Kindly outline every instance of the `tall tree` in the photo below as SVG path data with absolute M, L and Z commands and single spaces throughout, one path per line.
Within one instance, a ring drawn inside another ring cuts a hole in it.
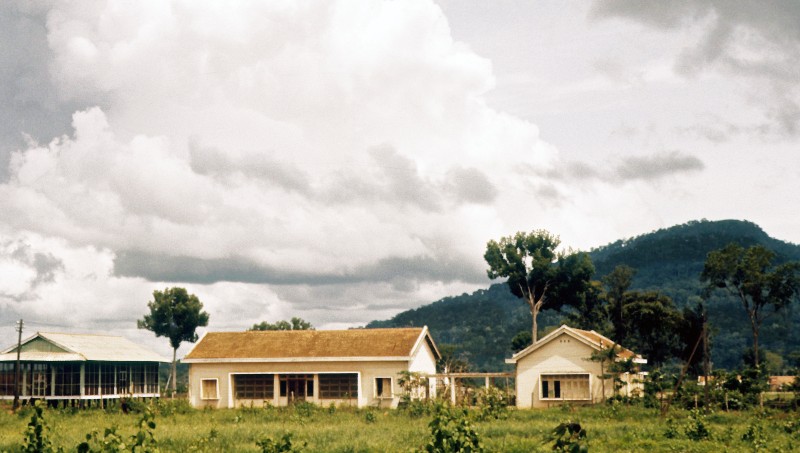
M 281 320 L 273 324 L 263 321 L 261 323 L 255 324 L 248 330 L 253 331 L 265 331 L 288 330 L 315 330 L 311 323 L 298 317 L 292 317 L 290 321 Z
M 624 330 L 623 309 L 624 301 L 624 297 L 631 285 L 636 272 L 635 268 L 625 265 L 617 265 L 611 272 L 601 279 L 606 288 L 606 298 L 609 305 L 608 310 L 611 322 L 615 330 L 615 338 L 620 340 L 628 335 Z
M 678 333 L 684 321 L 682 314 L 675 306 L 671 298 L 656 292 L 645 292 L 631 291 L 624 294 L 622 306 L 622 316 L 623 322 L 617 329 L 627 333 L 624 337 L 615 336 L 615 339 L 645 357 L 649 363 L 657 366 L 662 364 L 670 358 L 679 354 L 683 346 Z
M 196 331 L 197 327 L 208 326 L 209 314 L 203 310 L 203 305 L 195 294 L 189 294 L 185 288 L 173 287 L 163 291 L 155 290 L 153 294 L 153 300 L 148 302 L 149 314 L 145 315 L 143 319 L 137 321 L 137 328 L 146 329 L 155 333 L 157 337 L 167 337 L 173 350 L 173 355 L 171 371 L 171 384 L 173 393 L 177 390 L 176 377 L 176 359 L 177 350 L 183 341 L 196 342 L 198 338 Z
M 499 242 L 492 240 L 488 242 L 484 257 L 489 266 L 487 273 L 489 278 L 508 277 L 507 283 L 511 292 L 516 296 L 523 299 L 528 305 L 532 315 L 532 341 L 536 344 L 538 337 L 537 317 L 545 303 L 550 308 L 558 309 L 565 304 L 577 304 L 581 297 L 580 293 L 588 289 L 594 268 L 588 255 L 584 253 L 565 254 L 556 250 L 560 244 L 560 238 L 544 230 L 537 230 L 530 233 L 519 232 L 514 235 L 501 238 Z
M 769 313 L 764 310 L 771 306 L 774 312 L 778 312 L 790 303 L 798 293 L 798 273 L 800 273 L 800 263 L 796 262 L 785 263 L 777 266 L 772 263 L 776 257 L 774 252 L 761 245 L 752 246 L 746 249 L 734 242 L 721 249 L 708 253 L 700 279 L 707 284 L 708 291 L 718 288 L 725 289 L 739 299 L 748 316 L 752 331 L 754 360 L 756 365 L 760 365 L 759 348 L 759 332 L 764 319 Z

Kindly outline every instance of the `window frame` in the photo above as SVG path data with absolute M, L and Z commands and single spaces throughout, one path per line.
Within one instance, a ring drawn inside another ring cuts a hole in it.
M 395 397 L 394 392 L 394 379 L 391 377 L 379 376 L 375 376 L 374 381 L 373 393 L 375 398 L 382 399 L 392 399 Z M 378 387 L 378 381 L 384 381 L 381 385 L 382 391 L 383 389 L 385 394 L 385 382 L 387 379 L 389 384 L 388 392 L 388 396 L 379 394 Z
M 592 384 L 591 373 L 580 372 L 570 373 L 565 373 L 552 372 L 548 373 L 539 373 L 539 399 L 543 401 L 592 401 L 592 393 L 591 388 Z M 565 397 L 564 394 L 565 389 L 563 385 L 565 378 L 579 378 L 584 376 L 587 387 L 585 396 L 581 397 Z M 546 396 L 543 389 L 548 386 L 548 394 L 552 385 L 553 397 Z M 558 389 L 559 397 L 555 396 L 556 389 Z
M 206 401 L 219 400 L 219 378 L 200 378 L 200 399 Z M 211 382 L 214 381 L 214 391 L 215 395 L 212 396 L 206 395 L 205 386 L 205 382 Z

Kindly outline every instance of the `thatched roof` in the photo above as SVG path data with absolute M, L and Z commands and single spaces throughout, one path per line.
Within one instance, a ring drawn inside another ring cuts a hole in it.
M 409 358 L 421 341 L 427 341 L 434 355 L 438 356 L 438 352 L 426 328 L 417 328 L 330 330 L 260 331 L 234 332 L 208 332 L 186 356 L 183 361 L 188 362 L 215 359 L 298 359 L 309 358 L 313 359 L 332 358 Z

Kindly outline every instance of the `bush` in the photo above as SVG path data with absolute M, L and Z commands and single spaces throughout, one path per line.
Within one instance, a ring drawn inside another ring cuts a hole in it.
M 462 408 L 453 408 L 446 404 L 438 403 L 434 407 L 434 416 L 428 426 L 431 432 L 431 440 L 421 450 L 422 452 L 433 453 L 474 452 L 483 452 L 484 450 L 478 434 L 470 422 L 467 410 Z
M 554 451 L 568 453 L 584 453 L 588 452 L 588 445 L 585 443 L 587 435 L 586 430 L 582 428 L 578 422 L 567 421 L 560 424 L 553 430 L 550 437 L 547 441 L 554 442 L 552 448 Z
M 270 437 L 263 438 L 263 439 L 256 442 L 256 445 L 261 448 L 262 453 L 287 453 L 298 452 L 307 445 L 304 442 L 301 446 L 293 445 L 292 440 L 292 433 L 285 433 L 279 440 L 275 440 Z
M 22 449 L 23 452 L 39 453 L 49 453 L 59 451 L 54 449 L 49 438 L 49 428 L 45 420 L 43 404 L 38 400 L 32 408 L 32 415 L 25 432 L 25 436 L 23 440 Z
M 690 418 L 684 429 L 685 435 L 690 439 L 696 441 L 710 439 L 711 434 L 706 425 L 705 418 L 699 410 L 692 410 L 690 413 Z
M 480 412 L 479 417 L 481 420 L 494 419 L 500 419 L 508 416 L 508 399 L 505 392 L 495 387 L 489 387 L 478 392 L 477 397 L 477 402 Z

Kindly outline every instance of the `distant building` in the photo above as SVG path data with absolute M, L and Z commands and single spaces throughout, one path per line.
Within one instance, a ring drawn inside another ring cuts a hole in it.
M 374 405 L 396 407 L 402 394 L 398 381 L 403 371 L 434 375 L 440 354 L 426 327 L 419 328 L 331 330 L 214 332 L 206 333 L 182 361 L 189 364 L 189 395 L 191 404 L 196 407 L 228 408 L 265 405 L 284 406 L 297 401 L 307 401 L 319 404 L 349 404 L 359 407 Z M 431 379 L 425 387 L 416 390 L 419 396 L 435 396 L 435 380 Z
M 602 379 L 601 364 L 590 360 L 593 353 L 614 346 L 613 341 L 595 332 L 577 329 L 563 325 L 534 344 L 506 359 L 506 363 L 516 365 L 516 399 L 518 408 L 545 407 L 566 403 L 576 404 L 597 402 L 603 399 L 603 388 L 607 397 L 615 395 L 615 384 L 613 379 Z M 632 395 L 642 390 L 643 373 L 624 373 L 618 377 L 624 382 L 619 394 Z M 633 359 L 635 363 L 647 363 L 642 357 L 627 349 L 618 346 L 617 360 Z M 608 363 L 604 369 L 608 375 Z
M 159 384 L 158 367 L 160 362 L 168 362 L 164 358 L 120 336 L 54 333 L 39 332 L 22 342 L 20 350 L 20 399 L 71 400 L 92 400 L 115 399 L 122 397 L 159 397 Z M 14 399 L 15 365 L 17 358 L 17 345 L 0 352 L 0 399 Z

